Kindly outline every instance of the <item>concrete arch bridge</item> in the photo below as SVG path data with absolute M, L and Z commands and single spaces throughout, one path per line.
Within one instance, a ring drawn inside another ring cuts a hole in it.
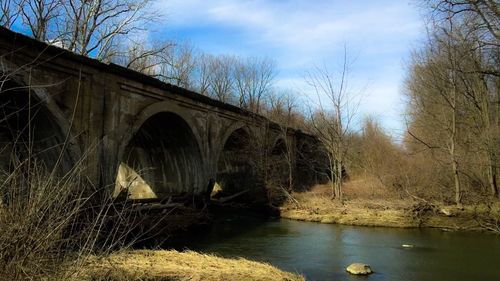
M 125 194 L 132 199 L 160 199 L 175 195 L 183 195 L 206 199 L 216 182 L 228 194 L 244 190 L 260 190 L 264 175 L 278 182 L 291 168 L 295 185 L 312 183 L 308 152 L 300 149 L 305 147 L 309 150 L 318 144 L 314 138 L 298 131 L 284 130 L 263 117 L 182 88 L 177 87 L 113 64 L 105 64 L 32 39 L 0 27 L 0 103 L 1 107 L 0 142 L 8 153 L 0 153 L 0 165 L 6 170 L 9 163 L 10 151 L 21 143 L 31 142 L 32 156 L 49 169 L 55 167 L 67 172 L 74 164 L 85 165 L 85 173 L 96 186 L 110 186 L 110 192 L 117 196 Z M 290 153 L 291 162 L 283 162 L 283 153 Z

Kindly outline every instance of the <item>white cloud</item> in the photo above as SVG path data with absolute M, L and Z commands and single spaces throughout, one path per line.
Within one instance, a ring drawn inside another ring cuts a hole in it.
M 274 1 L 262 0 L 209 0 L 164 0 L 157 3 L 157 9 L 168 15 L 168 19 L 165 25 L 166 29 L 187 31 L 186 37 L 190 36 L 190 32 L 197 29 L 210 30 L 218 37 L 212 40 L 205 37 L 199 43 L 201 49 L 207 48 L 213 50 L 230 50 L 237 54 L 270 55 L 276 59 L 281 73 L 278 77 L 278 86 L 297 85 L 292 87 L 303 87 L 302 77 L 306 68 L 316 64 L 337 62 L 342 52 L 344 42 L 347 42 L 350 54 L 355 57 L 353 87 L 357 89 L 367 87 L 368 96 L 364 102 L 370 106 L 361 106 L 362 115 L 370 112 L 382 116 L 385 125 L 394 129 L 401 129 L 403 124 L 399 121 L 403 108 L 399 91 L 404 74 L 402 62 L 409 55 L 411 44 L 417 40 L 421 31 L 421 21 L 415 7 L 404 1 L 321 1 L 299 0 Z
M 372 3 L 364 1 L 314 1 L 271 1 L 259 0 L 227 1 L 165 0 L 158 3 L 160 9 L 171 17 L 168 24 L 179 25 L 219 24 L 239 28 L 244 32 L 253 34 L 250 40 L 258 40 L 290 47 L 310 49 L 322 46 L 331 46 L 331 43 L 342 42 L 345 38 L 364 40 L 368 38 L 376 38 L 382 35 L 391 35 L 398 37 L 414 32 L 419 25 L 409 5 L 401 1 L 393 1 L 391 6 L 384 6 L 382 2 Z

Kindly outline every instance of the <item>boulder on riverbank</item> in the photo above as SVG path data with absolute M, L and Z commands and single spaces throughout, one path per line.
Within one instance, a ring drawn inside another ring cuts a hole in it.
M 346 271 L 350 273 L 350 274 L 359 275 L 367 275 L 373 273 L 370 266 L 366 264 L 360 263 L 353 263 L 346 268 Z

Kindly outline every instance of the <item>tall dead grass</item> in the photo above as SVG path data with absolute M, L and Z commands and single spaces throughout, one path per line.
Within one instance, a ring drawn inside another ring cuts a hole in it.
M 128 232 L 134 227 L 126 224 L 131 221 L 125 206 L 118 210 L 110 197 L 102 195 L 107 193 L 102 189 L 95 189 L 87 179 L 82 165 L 78 163 L 69 171 L 61 175 L 50 171 L 34 159 L 27 158 L 26 160 L 13 163 L 11 172 L 2 171 L 0 186 L 0 280 L 65 280 L 78 272 L 80 264 L 85 257 L 92 254 L 100 254 L 134 243 Z
M 247 260 L 242 258 L 226 258 L 189 251 L 184 252 L 159 250 L 154 251 L 148 250 L 137 250 L 135 251 L 126 251 L 99 258 L 92 257 L 88 259 L 89 266 L 85 272 L 78 276 L 76 280 L 101 280 L 118 281 L 141 280 L 181 280 L 204 281 L 240 280 L 255 281 L 304 281 L 303 277 L 298 274 L 286 272 L 266 263 Z

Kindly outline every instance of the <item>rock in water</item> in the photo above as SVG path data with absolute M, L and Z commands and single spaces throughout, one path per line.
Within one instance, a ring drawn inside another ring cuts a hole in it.
M 370 266 L 366 264 L 360 263 L 353 263 L 346 268 L 346 271 L 350 273 L 350 274 L 359 275 L 367 275 L 373 273 Z

